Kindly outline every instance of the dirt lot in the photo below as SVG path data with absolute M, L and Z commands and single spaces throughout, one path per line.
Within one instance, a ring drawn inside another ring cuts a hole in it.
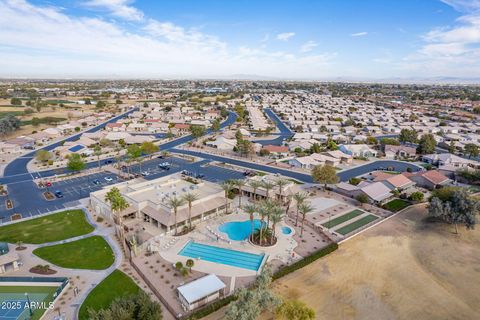
M 477 319 L 480 311 L 480 230 L 468 231 L 462 228 L 460 236 L 453 235 L 453 227 L 442 224 L 425 222 L 426 210 L 422 208 L 413 208 L 342 244 L 339 250 L 315 263 L 296 272 L 275 283 L 275 291 L 287 297 L 300 299 L 316 310 L 317 318 L 330 320 L 341 319 L 433 319 Z M 223 319 L 223 309 L 205 319 Z M 262 319 L 273 319 L 270 315 Z
M 426 209 L 413 208 L 341 245 L 339 251 L 275 283 L 276 291 L 288 297 L 301 299 L 316 310 L 318 319 L 477 319 L 480 308 L 480 230 L 467 231 L 462 228 L 460 237 L 452 234 L 452 227 L 437 223 L 428 223 L 424 221 Z

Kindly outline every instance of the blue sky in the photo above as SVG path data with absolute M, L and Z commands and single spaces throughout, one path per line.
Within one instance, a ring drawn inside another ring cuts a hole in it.
M 71 77 L 210 78 L 243 75 L 290 79 L 327 79 L 346 78 L 359 79 L 453 77 L 467 78 L 480 76 L 480 0 L 410 0 L 386 1 L 382 0 L 280 1 L 198 1 L 188 0 L 162 1 L 86 0 L 50 1 L 0 0 L 0 77 Z

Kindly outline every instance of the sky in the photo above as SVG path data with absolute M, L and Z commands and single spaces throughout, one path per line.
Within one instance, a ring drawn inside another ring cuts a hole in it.
M 480 0 L 295 0 L 256 1 L 184 0 L 157 1 L 135 0 L 67 0 L 63 1 L 19 0 L 0 0 L 0 77 L 76 78 L 253 78 L 307 80 L 352 79 L 403 79 L 449 77 L 465 79 L 480 78 Z

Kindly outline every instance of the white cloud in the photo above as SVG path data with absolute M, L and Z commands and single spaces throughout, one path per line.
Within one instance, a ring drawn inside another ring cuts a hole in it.
M 301 46 L 300 51 L 300 52 L 304 53 L 312 51 L 314 48 L 318 46 L 318 44 L 314 41 L 310 40 Z
M 480 0 L 439 0 L 446 4 L 452 7 L 456 10 L 462 12 L 469 12 L 473 11 L 480 10 Z
M 295 33 L 293 32 L 287 32 L 283 33 L 277 34 L 276 38 L 279 40 L 283 41 L 287 41 L 294 36 L 295 36 Z
M 133 21 L 139 21 L 143 19 L 144 15 L 141 11 L 134 7 L 129 5 L 133 1 L 129 0 L 91 0 L 84 2 L 85 6 L 94 8 L 105 9 L 113 15 L 126 20 Z
M 326 77 L 333 70 L 332 65 L 336 55 L 332 53 L 298 56 L 289 52 L 270 51 L 260 48 L 236 48 L 212 35 L 201 32 L 196 29 L 188 29 L 170 22 L 143 19 L 137 31 L 125 29 L 122 23 L 95 18 L 71 16 L 61 9 L 56 7 L 35 5 L 22 0 L 0 0 L 0 75 L 8 77 L 29 76 L 46 77 L 80 77 L 183 77 L 187 78 L 200 77 L 228 76 L 236 74 L 252 74 L 286 78 Z
M 365 36 L 369 33 L 367 32 L 359 32 L 357 33 L 353 33 L 349 35 L 352 37 L 358 37 Z

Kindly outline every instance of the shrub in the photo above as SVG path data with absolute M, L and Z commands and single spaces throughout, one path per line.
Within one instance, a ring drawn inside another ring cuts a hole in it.
M 418 191 L 414 192 L 410 195 L 410 200 L 414 201 L 418 201 L 418 202 L 423 200 L 424 198 L 424 194 L 422 192 Z
M 200 309 L 191 314 L 187 319 L 192 320 L 199 319 L 203 318 L 212 313 L 220 309 L 225 306 L 226 306 L 237 298 L 234 294 L 224 298 L 206 306 L 206 307 Z
M 349 179 L 349 183 L 353 185 L 358 185 L 362 180 L 359 178 L 354 177 Z

